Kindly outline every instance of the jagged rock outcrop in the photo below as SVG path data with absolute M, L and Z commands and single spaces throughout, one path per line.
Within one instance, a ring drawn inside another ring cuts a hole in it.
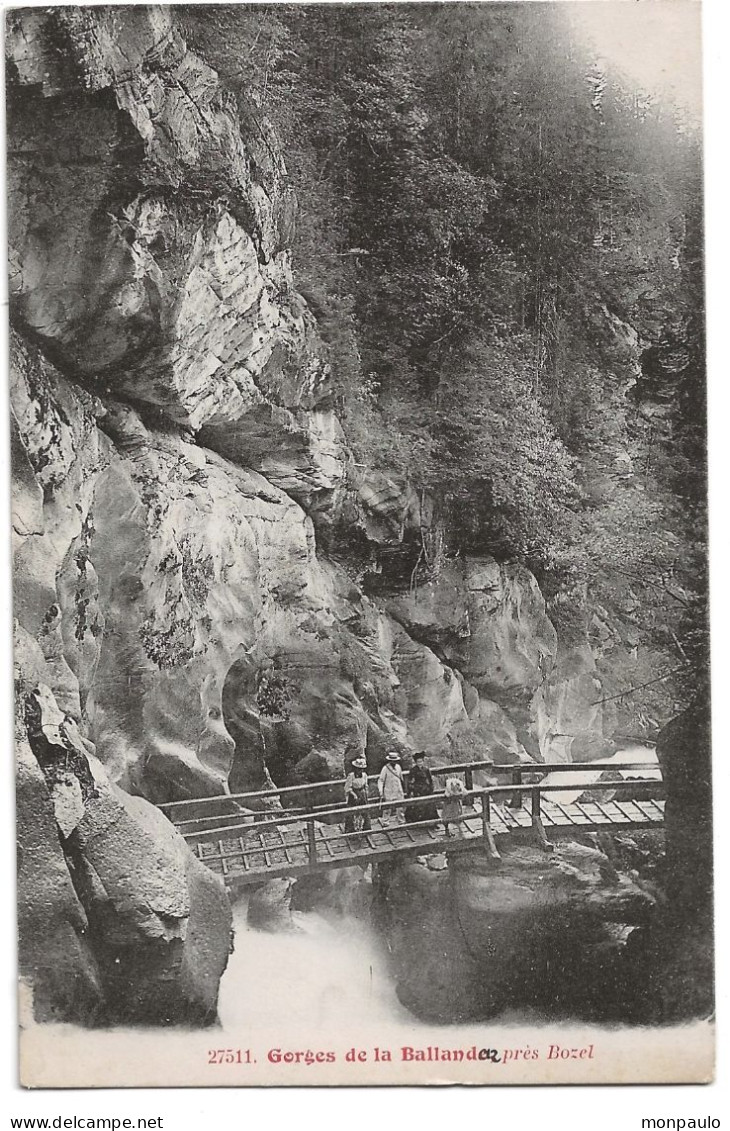
M 614 752 L 602 697 L 602 683 L 588 642 L 561 646 L 534 576 L 521 565 L 502 565 L 492 558 L 469 558 L 461 562 L 447 562 L 437 579 L 388 600 L 387 609 L 412 636 L 428 645 L 458 671 L 469 721 L 465 737 L 467 749 L 471 739 L 497 761 L 532 757 L 545 762 L 591 761 Z
M 21 729 L 16 736 L 16 826 L 18 850 L 18 906 L 19 972 L 32 988 L 35 1016 L 40 1021 L 65 1020 L 92 1022 L 98 1016 L 103 1016 L 103 991 L 99 967 L 88 937 L 88 918 L 73 885 L 58 836 L 53 807 L 43 775 Z
M 41 683 L 25 696 L 26 739 L 19 739 L 21 884 L 20 893 L 21 969 L 27 969 L 34 992 L 36 1018 L 107 1022 L 210 1023 L 216 1018 L 219 979 L 228 961 L 231 913 L 223 885 L 190 852 L 183 839 L 157 808 L 113 785 L 71 717 L 60 710 L 49 688 Z M 47 933 L 55 922 L 57 929 L 48 940 Z
M 163 409 L 167 417 L 196 432 L 204 428 L 205 444 L 250 467 L 266 464 L 267 475 L 309 503 L 319 491 L 333 492 L 344 476 L 342 435 L 332 413 L 328 371 L 318 348 L 313 319 L 294 287 L 288 248 L 295 202 L 277 146 L 260 142 L 267 125 L 243 118 L 211 68 L 187 49 L 167 8 L 149 8 L 134 12 L 71 10 L 11 14 L 8 25 L 11 225 L 11 290 L 14 317 L 62 363 L 100 391 Z M 54 193 L 47 194 L 48 164 L 54 167 Z M 80 97 L 87 127 L 79 130 Z
M 84 724 L 100 758 L 118 783 L 156 801 L 220 791 L 233 774 L 238 789 L 269 785 L 268 772 L 280 783 L 339 775 L 346 751 L 373 744 L 381 754 L 393 743 L 447 750 L 451 728 L 469 726 L 460 677 L 356 588 L 340 570 L 317 560 L 312 522 L 293 500 L 262 478 L 193 443 L 175 427 L 150 429 L 132 407 L 78 392 L 32 349 L 17 339 L 15 405 L 25 463 L 38 469 L 40 487 L 52 485 L 34 518 L 20 494 L 16 500 L 18 613 L 20 623 L 44 651 L 44 678 L 73 717 Z M 225 724 L 228 710 L 242 740 L 239 747 Z M 266 699 L 278 687 L 279 703 Z

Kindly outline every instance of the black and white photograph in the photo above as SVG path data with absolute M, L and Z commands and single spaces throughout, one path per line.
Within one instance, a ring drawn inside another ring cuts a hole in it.
M 695 0 L 21 6 L 4 10 L 12 521 L 20 1083 L 35 1088 L 709 1083 L 714 1065 L 713 873 L 701 5 Z

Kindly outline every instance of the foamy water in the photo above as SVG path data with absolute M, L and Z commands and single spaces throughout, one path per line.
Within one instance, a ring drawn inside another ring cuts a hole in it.
M 582 770 L 577 772 L 556 772 L 546 775 L 542 780 L 542 785 L 576 785 L 576 791 L 562 790 L 546 794 L 546 799 L 563 804 L 569 804 L 577 801 L 583 791 L 598 781 L 603 771 Z M 620 765 L 628 763 L 640 763 L 647 768 L 641 771 L 642 777 L 660 781 L 661 777 L 655 748 L 637 744 L 622 749 L 610 758 L 600 760 L 605 764 L 610 764 L 620 771 Z M 638 771 L 626 771 L 620 775 L 626 779 L 637 776 Z
M 293 913 L 294 931 L 268 932 L 250 928 L 246 923 L 247 904 L 243 899 L 234 907 L 235 949 L 221 983 L 220 998 L 220 1017 L 224 1029 L 239 1031 L 243 1025 L 257 1031 L 285 1021 L 288 1028 L 302 1026 L 319 1031 L 383 1020 L 413 1022 L 413 1018 L 398 1001 L 388 969 L 384 947 L 367 922 L 348 916 L 328 918 L 316 913 Z

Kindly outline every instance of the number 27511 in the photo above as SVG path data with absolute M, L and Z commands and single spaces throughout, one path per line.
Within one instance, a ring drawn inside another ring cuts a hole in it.
M 230 1064 L 251 1064 L 253 1060 L 250 1049 L 210 1049 L 208 1052 L 208 1063 L 213 1065 Z

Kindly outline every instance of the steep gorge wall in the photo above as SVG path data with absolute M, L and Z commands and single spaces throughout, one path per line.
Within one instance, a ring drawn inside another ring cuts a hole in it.
M 200 870 L 151 802 L 339 776 L 348 758 L 363 750 L 375 771 L 388 748 L 426 748 L 439 759 L 577 759 L 601 753 L 607 720 L 591 651 L 561 649 L 536 581 L 526 569 L 485 558 L 456 559 L 429 585 L 367 596 L 358 579 L 362 571 L 338 565 L 332 545 L 349 522 L 365 570 L 383 550 L 417 534 L 421 516 L 408 489 L 377 469 L 354 469 L 335 412 L 326 352 L 293 277 L 290 247 L 297 206 L 275 138 L 253 103 L 245 115 L 210 67 L 187 49 L 169 9 L 19 10 L 8 15 L 8 73 L 16 659 L 22 836 L 29 847 L 20 921 L 31 931 L 63 921 L 65 929 L 48 952 L 22 948 L 42 1016 L 109 1016 L 123 1000 L 125 1020 L 211 1019 L 228 948 L 229 916 L 223 888 Z M 130 991 L 140 961 L 159 992 Z M 35 880 L 40 858 L 61 881 L 51 892 Z M 175 905 L 160 903 L 159 892 L 172 887 Z

